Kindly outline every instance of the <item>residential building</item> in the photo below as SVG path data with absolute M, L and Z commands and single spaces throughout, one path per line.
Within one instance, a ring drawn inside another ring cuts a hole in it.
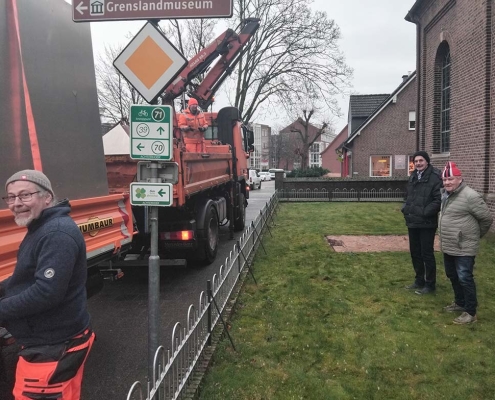
M 348 125 L 346 125 L 341 131 L 331 142 L 320 154 L 321 158 L 322 168 L 330 170 L 329 176 L 336 177 L 342 177 L 342 151 L 337 152 L 339 147 L 348 137 Z
M 407 177 L 410 172 L 410 158 L 416 150 L 415 115 L 417 92 L 415 81 L 416 73 L 402 76 L 402 82 L 393 93 L 384 99 L 358 127 L 356 123 L 359 119 L 355 118 L 356 110 L 361 110 L 358 114 L 360 118 L 364 114 L 363 110 L 369 111 L 375 103 L 371 103 L 368 99 L 378 100 L 382 95 L 351 96 L 349 113 L 353 115 L 349 119 L 353 124 L 353 130 L 345 141 L 339 146 L 343 154 L 343 166 L 342 175 L 356 177 Z M 364 104 L 359 104 L 362 99 Z
M 254 151 L 255 152 L 251 153 L 249 164 L 250 168 L 260 171 L 269 169 L 270 151 L 270 147 L 271 127 L 267 125 L 252 123 L 252 129 L 254 133 Z
M 284 148 L 278 161 L 278 165 L 273 165 L 273 167 L 280 168 L 287 170 L 291 170 L 301 168 L 301 152 L 303 148 L 303 142 L 301 136 L 301 132 L 304 136 L 305 128 L 299 119 L 298 119 L 280 131 L 281 138 L 280 143 Z M 328 128 L 321 132 L 322 126 L 309 123 L 308 128 L 308 143 L 310 143 L 318 136 L 314 142 L 309 147 L 307 156 L 309 167 L 322 167 L 321 153 L 332 141 L 335 137 L 334 132 Z
M 448 160 L 456 162 L 463 174 L 464 178 L 469 185 L 483 195 L 492 212 L 495 213 L 495 147 L 493 121 L 495 114 L 495 103 L 493 99 L 495 70 L 494 66 L 495 8 L 490 0 L 416 0 L 405 19 L 417 25 L 417 85 L 418 90 L 417 105 L 418 112 L 417 127 L 418 148 L 431 154 L 431 160 L 433 165 L 441 169 Z

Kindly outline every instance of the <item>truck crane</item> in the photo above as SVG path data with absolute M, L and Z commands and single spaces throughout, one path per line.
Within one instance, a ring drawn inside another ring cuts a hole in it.
M 190 151 L 184 144 L 184 139 L 177 123 L 177 116 L 174 111 L 174 140 L 172 162 L 160 162 L 159 175 L 162 181 L 173 185 L 173 199 L 171 207 L 159 207 L 159 249 L 161 259 L 172 259 L 197 260 L 208 265 L 214 261 L 218 248 L 220 226 L 229 224 L 230 238 L 234 237 L 234 232 L 245 228 L 245 208 L 249 197 L 247 160 L 253 147 L 254 139 L 253 133 L 242 123 L 240 111 L 234 107 L 226 107 L 217 112 L 205 112 L 209 127 L 208 132 L 203 140 L 201 152 Z M 173 104 L 174 100 L 184 94 L 196 99 L 204 111 L 213 103 L 213 96 L 241 58 L 249 42 L 259 27 L 259 19 L 247 19 L 238 34 L 229 28 L 204 49 L 191 59 L 175 80 L 165 89 L 161 97 L 162 104 Z M 146 232 L 149 225 L 146 207 L 132 207 L 139 232 Z M 143 256 L 142 249 L 147 249 L 147 235 L 139 234 L 133 237 L 133 247 Z M 117 167 L 122 175 L 136 177 L 137 163 L 129 160 L 126 173 L 121 163 Z M 107 162 L 109 185 L 112 189 L 118 186 L 110 177 L 114 176 L 112 162 Z M 195 79 L 206 72 L 203 82 L 194 84 Z M 212 63 L 218 59 L 212 68 Z

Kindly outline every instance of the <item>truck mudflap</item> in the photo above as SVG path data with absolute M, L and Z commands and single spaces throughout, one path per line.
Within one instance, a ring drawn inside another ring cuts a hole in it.
M 81 231 L 85 239 L 87 250 L 88 268 L 111 259 L 126 251 L 130 246 L 135 233 L 130 203 L 127 195 L 117 194 L 113 195 L 69 201 L 72 209 L 71 215 Z M 17 253 L 20 244 L 26 233 L 26 228 L 16 226 L 10 210 L 0 210 L 0 282 L 12 274 L 16 263 Z

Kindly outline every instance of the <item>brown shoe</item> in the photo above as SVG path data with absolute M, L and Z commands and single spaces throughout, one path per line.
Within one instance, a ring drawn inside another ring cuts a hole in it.
M 460 316 L 454 319 L 453 322 L 454 324 L 458 324 L 462 325 L 463 324 L 468 324 L 473 323 L 477 321 L 477 316 L 472 316 L 468 313 L 467 312 L 463 312 Z
M 464 307 L 462 307 L 458 305 L 454 302 L 452 304 L 448 305 L 442 309 L 445 311 L 448 312 L 463 312 L 465 311 Z

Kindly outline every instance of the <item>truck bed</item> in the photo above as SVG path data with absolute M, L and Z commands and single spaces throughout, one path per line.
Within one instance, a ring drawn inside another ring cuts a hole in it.
M 130 246 L 134 232 L 131 209 L 127 197 L 120 194 L 70 201 L 72 207 L 71 216 L 78 225 L 86 241 L 88 264 L 88 268 L 109 259 Z M 11 275 L 15 266 L 17 253 L 19 246 L 26 233 L 26 228 L 16 226 L 11 210 L 0 210 L 0 282 Z

